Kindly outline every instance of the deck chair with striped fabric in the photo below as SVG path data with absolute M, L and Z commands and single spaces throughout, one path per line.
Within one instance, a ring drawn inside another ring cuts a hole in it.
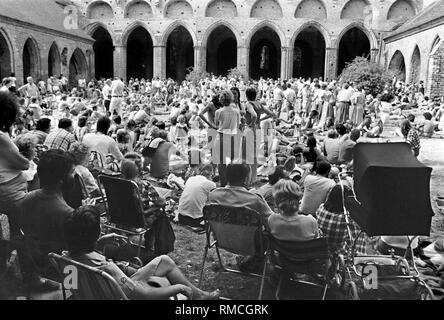
M 128 299 L 117 282 L 110 275 L 105 272 L 70 259 L 66 256 L 50 253 L 49 258 L 58 271 L 61 279 L 64 300 L 68 299 L 66 292 L 70 292 L 73 299 L 76 300 L 128 300 Z M 68 274 L 72 274 L 72 272 L 76 272 L 76 277 L 73 276 L 73 282 L 70 282 L 74 288 L 66 288 L 65 284 L 65 280 Z M 73 283 L 75 279 L 77 279 L 77 283 Z

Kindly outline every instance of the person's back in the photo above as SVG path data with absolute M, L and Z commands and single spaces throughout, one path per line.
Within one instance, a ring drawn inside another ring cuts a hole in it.
M 42 245 L 46 247 L 48 245 L 52 248 L 61 250 L 64 249 L 64 240 L 63 227 L 66 220 L 74 210 L 70 207 L 68 205 L 61 195 L 45 191 L 42 188 L 29 193 L 24 198 L 21 206 L 22 210 L 22 228 L 26 236 L 34 239 Z
M 329 162 L 334 164 L 338 162 L 340 145 L 340 140 L 336 138 L 326 138 L 324 141 L 324 147 L 326 155 L 326 157 Z
M 268 224 L 270 228 L 270 231 L 274 238 L 283 241 L 290 241 L 299 242 L 312 240 L 317 238 L 319 233 L 316 219 L 311 215 L 300 215 L 292 216 L 288 217 L 283 215 L 277 214 L 272 214 L 268 220 Z
M 215 189 L 208 195 L 208 204 L 230 207 L 243 207 L 254 211 L 266 217 L 270 216 L 273 212 L 260 194 L 254 193 L 247 190 L 244 186 L 249 176 L 249 171 L 250 169 L 248 165 L 238 164 L 231 164 L 227 166 L 227 173 L 228 186 Z
M 151 159 L 151 175 L 156 178 L 164 178 L 168 175 L 169 171 L 169 160 L 172 150 L 175 146 L 169 142 L 162 142 L 158 147 L 154 153 Z
M 203 214 L 202 211 L 205 204 L 207 202 L 209 193 L 216 188 L 216 184 L 208 179 L 201 175 L 198 175 L 193 177 L 189 178 L 185 185 L 185 188 L 179 201 L 179 205 L 178 210 L 180 215 L 183 215 L 191 218 L 196 219 L 202 218 Z

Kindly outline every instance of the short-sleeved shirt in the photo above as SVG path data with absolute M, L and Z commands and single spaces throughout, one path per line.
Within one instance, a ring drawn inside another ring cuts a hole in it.
M 322 176 L 316 175 L 310 175 L 305 178 L 304 185 L 304 192 L 301 203 L 300 211 L 305 214 L 315 215 L 317 210 L 322 203 L 324 203 L 330 190 L 335 186 L 335 182 L 328 178 Z
M 353 160 L 353 149 L 356 144 L 354 141 L 348 138 L 348 139 L 343 140 L 340 144 L 339 149 L 339 155 L 338 159 L 339 163 L 345 163 L 349 162 Z
M 106 157 L 110 154 L 112 154 L 114 158 L 118 161 L 122 160 L 123 156 L 118 147 L 116 141 L 112 138 L 106 135 L 99 133 L 87 133 L 83 138 L 83 143 L 92 151 L 98 152 L 101 156 L 104 164 Z
M 181 215 L 193 218 L 194 219 L 198 219 L 203 217 L 203 208 L 207 202 L 209 193 L 216 188 L 216 184 L 213 182 L 202 176 L 199 175 L 189 178 L 185 185 L 185 188 L 179 201 L 178 211 Z

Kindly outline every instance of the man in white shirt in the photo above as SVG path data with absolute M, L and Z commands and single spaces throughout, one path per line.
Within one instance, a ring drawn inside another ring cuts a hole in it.
M 334 181 L 328 178 L 331 169 L 331 165 L 328 162 L 320 161 L 317 166 L 316 175 L 309 175 L 305 178 L 304 183 L 304 193 L 302 198 L 300 212 L 304 214 L 310 214 L 315 216 L 317 210 L 321 204 L 325 202 L 330 191 L 335 185 Z
M 27 80 L 27 84 L 19 88 L 19 92 L 23 92 L 28 100 L 30 101 L 32 98 L 36 98 L 38 99 L 40 94 L 37 86 L 34 82 L 33 78 L 32 77 L 28 77 Z
M 111 123 L 110 119 L 106 117 L 103 117 L 98 120 L 96 133 L 89 133 L 85 135 L 83 139 L 83 143 L 93 151 L 97 152 L 100 156 L 103 164 L 107 163 L 106 162 L 106 157 L 110 154 L 119 162 L 123 161 L 123 156 L 118 147 L 117 143 L 114 139 L 107 135 L 108 131 L 110 127 Z
M 107 112 L 109 112 L 110 108 L 111 100 L 111 87 L 112 83 L 111 79 L 107 79 L 105 82 L 105 84 L 102 90 L 102 96 L 104 100 L 104 105 Z
M 274 107 L 276 111 L 277 115 L 278 119 L 279 118 L 281 111 L 283 103 L 284 97 L 284 93 L 282 89 L 282 86 L 279 82 L 273 92 Z
M 284 92 L 284 94 L 286 102 L 287 110 L 288 112 L 294 110 L 295 105 L 296 101 L 296 93 L 294 89 L 292 88 L 290 83 L 289 83 L 287 84 L 286 85 L 286 89 Z
M 191 226 L 197 226 L 203 220 L 203 209 L 208 199 L 208 195 L 212 190 L 216 189 L 216 185 L 213 181 L 209 180 L 212 174 L 212 167 L 210 164 L 204 165 L 200 171 L 200 175 L 197 175 L 188 179 L 186 183 L 185 188 L 179 201 L 179 205 L 178 209 L 179 215 L 179 220 L 186 222 L 195 222 L 185 224 L 195 224 Z
M 112 95 L 110 106 L 110 110 L 111 116 L 115 113 L 122 117 L 123 110 L 122 109 L 122 104 L 124 96 L 124 86 L 125 88 L 123 81 L 117 77 L 116 77 L 114 81 L 112 81 L 111 88 L 111 97 Z

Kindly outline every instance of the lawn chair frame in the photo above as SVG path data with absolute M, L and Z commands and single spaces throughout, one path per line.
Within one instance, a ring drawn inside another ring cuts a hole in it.
M 243 274 L 256 277 L 260 277 L 261 281 L 258 300 L 262 299 L 267 263 L 267 253 L 264 247 L 264 226 L 263 217 L 255 211 L 242 207 L 228 207 L 216 205 L 206 205 L 203 210 L 205 225 L 206 242 L 199 280 L 199 285 L 201 284 L 205 266 L 206 259 L 209 249 L 215 247 L 220 266 L 223 271 L 239 274 Z M 264 263 L 261 275 L 253 273 L 249 273 L 238 270 L 226 268 L 223 263 L 219 249 L 223 249 L 232 253 L 246 255 L 242 249 L 230 248 L 226 245 L 226 240 L 216 226 L 216 222 L 222 225 L 228 225 L 240 227 L 251 228 L 249 232 L 254 232 L 253 244 L 250 244 L 253 251 L 247 254 L 252 256 L 258 254 L 264 257 Z M 211 238 L 213 235 L 213 241 Z

